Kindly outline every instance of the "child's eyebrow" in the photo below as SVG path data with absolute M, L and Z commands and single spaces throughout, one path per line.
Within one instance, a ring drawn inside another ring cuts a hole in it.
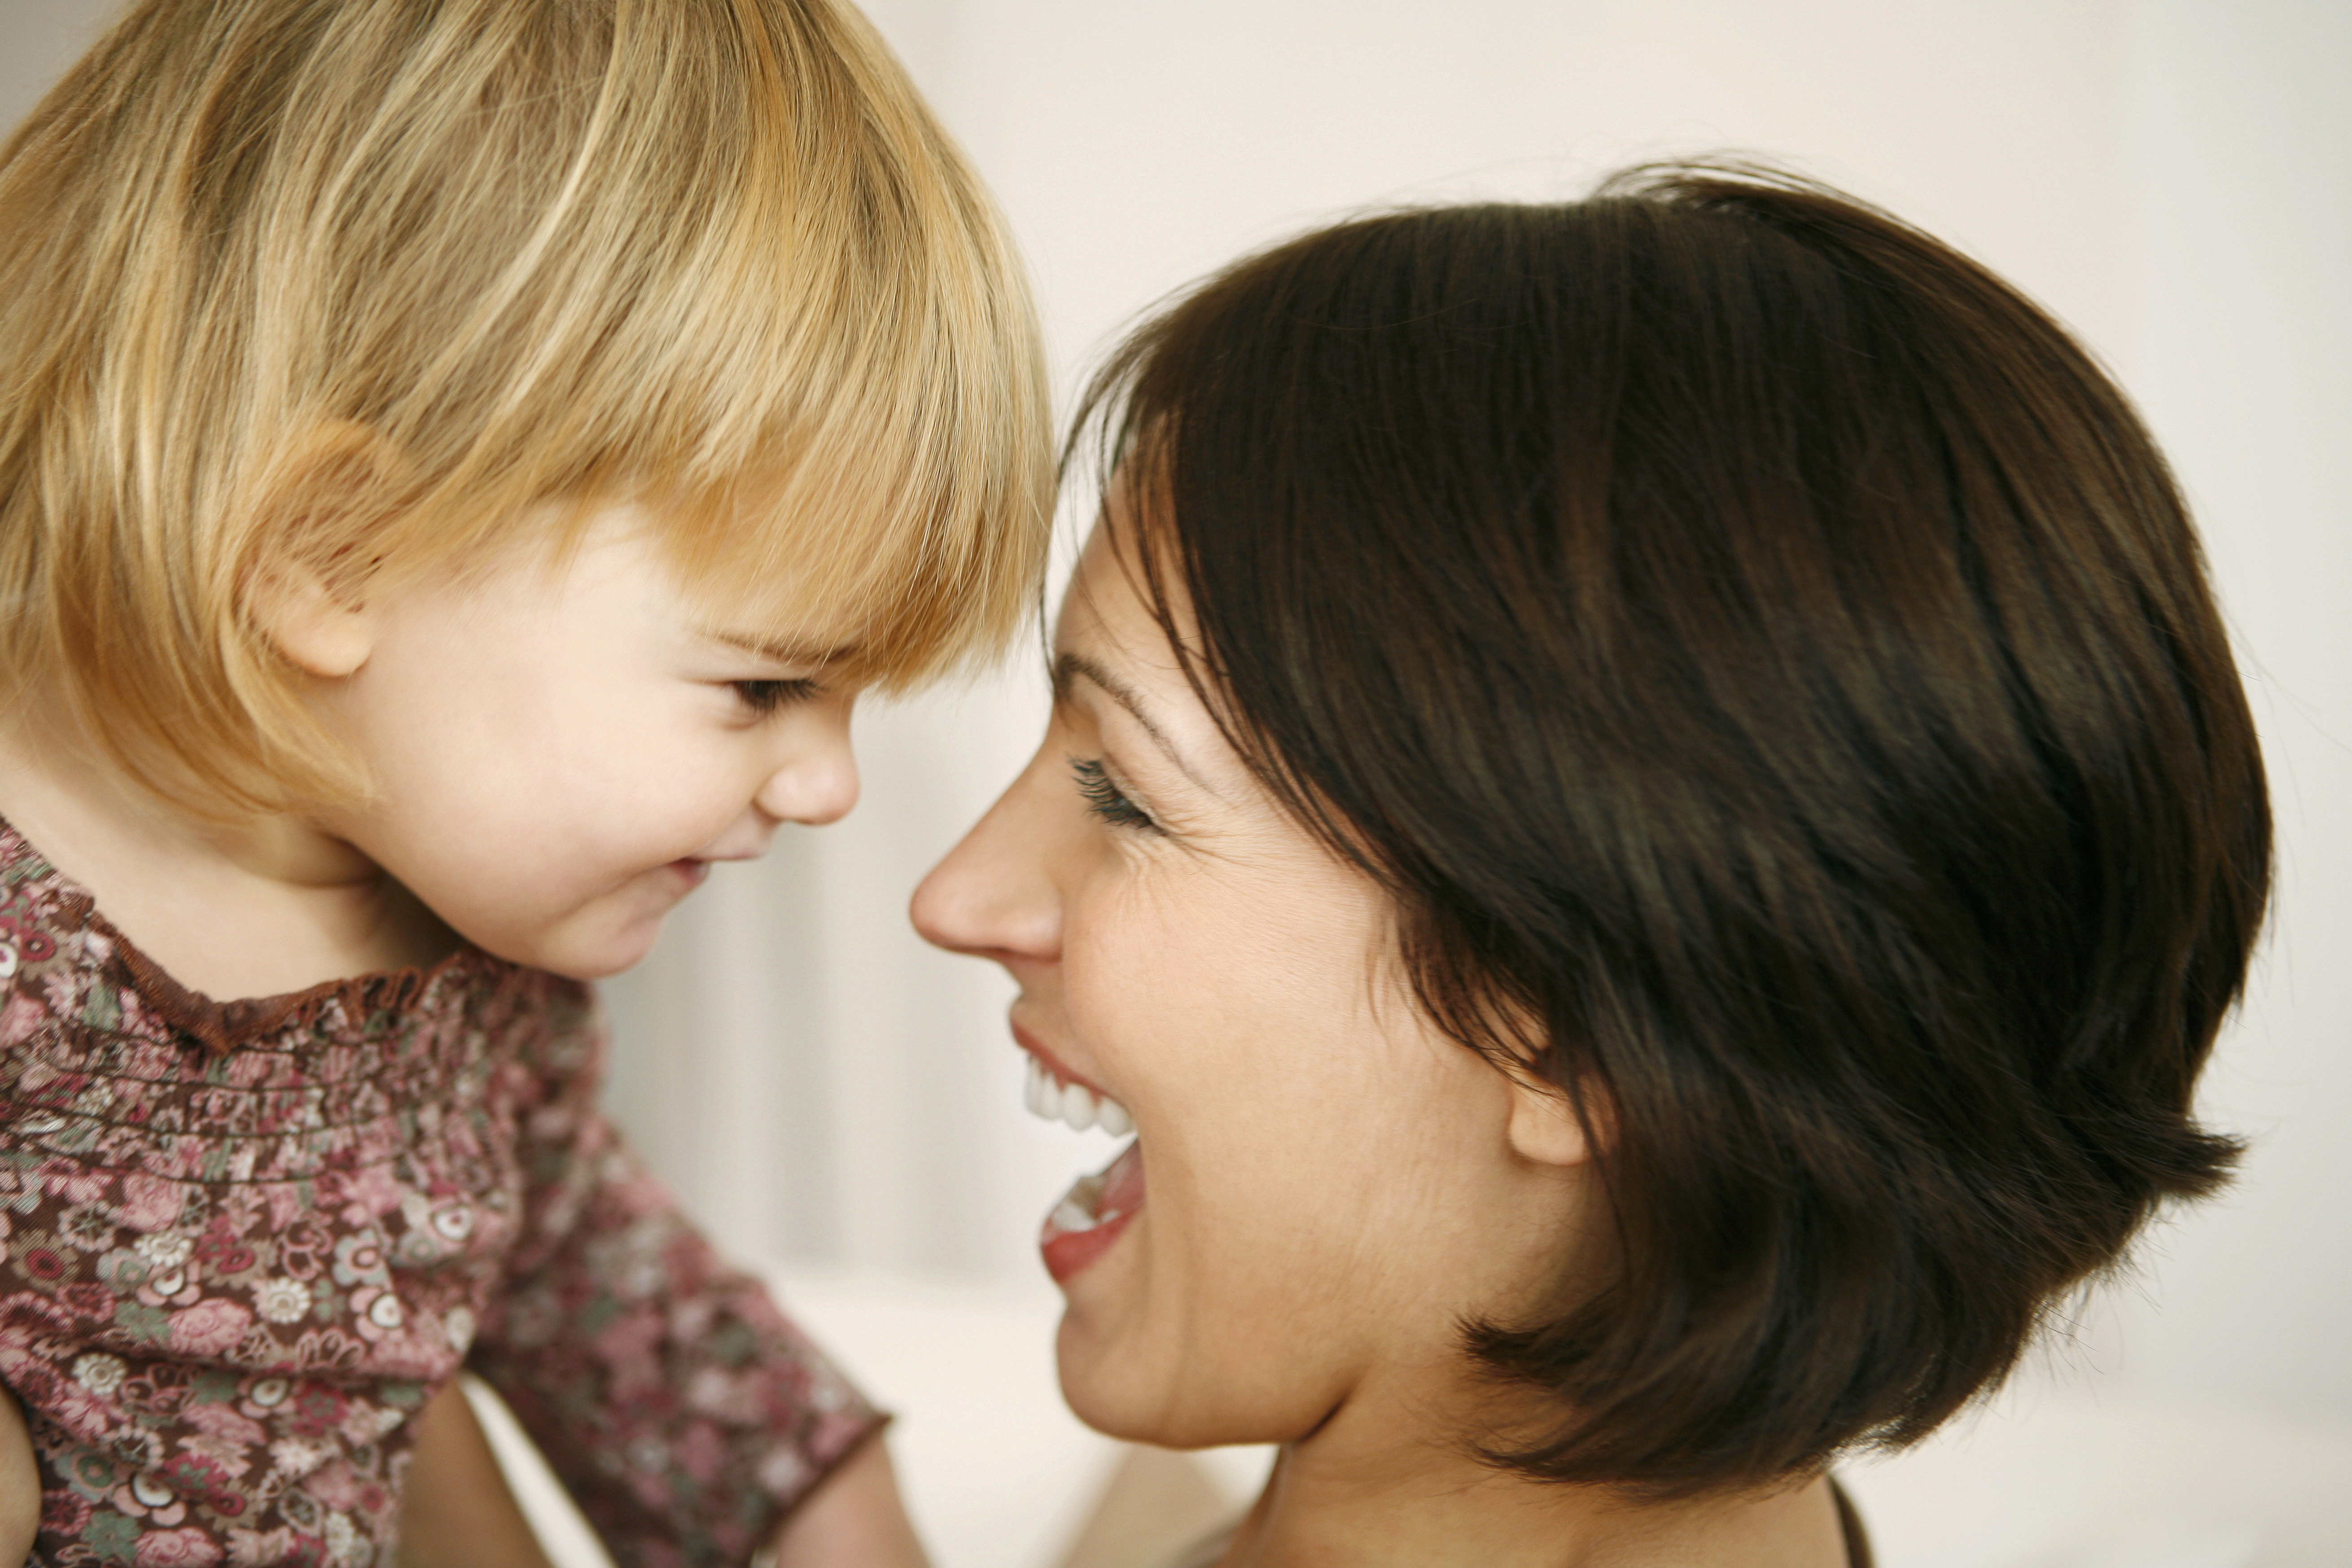
M 715 628 L 703 631 L 708 639 L 722 643 L 782 664 L 828 667 L 846 662 L 859 652 L 859 645 L 854 641 L 825 647 L 792 639 L 772 639 L 744 633 Z

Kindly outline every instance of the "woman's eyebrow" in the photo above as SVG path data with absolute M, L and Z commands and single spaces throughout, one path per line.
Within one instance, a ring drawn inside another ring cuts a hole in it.
M 1126 710 L 1169 759 L 1192 783 L 1213 795 L 1219 794 L 1193 769 L 1149 711 L 1145 698 L 1130 684 L 1087 655 L 1064 651 L 1056 657 L 1053 670 L 1053 694 L 1057 704 L 1066 700 L 1074 680 L 1083 679 L 1097 688 Z

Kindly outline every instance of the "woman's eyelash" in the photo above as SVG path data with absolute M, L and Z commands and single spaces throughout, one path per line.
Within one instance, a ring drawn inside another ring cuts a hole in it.
M 802 679 L 755 679 L 732 681 L 730 685 L 740 701 L 757 716 L 765 717 L 789 706 L 813 699 L 821 689 L 816 680 Z
M 1158 825 L 1149 814 L 1133 803 L 1108 776 L 1100 759 L 1070 759 L 1070 765 L 1080 794 L 1091 813 L 1111 826 L 1160 831 Z

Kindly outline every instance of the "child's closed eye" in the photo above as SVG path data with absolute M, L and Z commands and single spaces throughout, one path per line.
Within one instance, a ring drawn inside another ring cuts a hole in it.
M 823 689 L 819 682 L 806 679 L 751 679 L 732 681 L 729 684 L 743 706 L 755 715 L 763 718 L 787 708 L 813 700 Z

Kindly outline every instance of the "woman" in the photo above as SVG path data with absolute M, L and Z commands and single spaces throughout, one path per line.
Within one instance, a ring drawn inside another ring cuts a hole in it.
M 1582 204 L 1407 212 L 1340 226 L 1241 263 L 1139 331 L 1088 402 L 1117 472 L 1058 624 L 1053 723 L 1035 761 L 916 897 L 930 941 L 1001 962 L 1020 984 L 1012 1032 L 1047 1078 L 1033 1100 L 1139 1135 L 1047 1221 L 1045 1255 L 1068 1299 L 1057 1353 L 1069 1403 L 1103 1432 L 1161 1445 L 1280 1442 L 1275 1477 L 1221 1557 L 1225 1563 L 1840 1564 L 1866 1552 L 1825 1474 L 1842 1451 L 1913 1442 L 2002 1378 L 2051 1305 L 2120 1258 L 2156 1205 L 2212 1190 L 2235 1150 L 2189 1120 L 2193 1081 L 2239 986 L 2267 894 L 2268 822 L 2257 746 L 2189 527 L 2158 456 L 2119 394 L 2057 326 L 2009 287 L 1930 238 L 1819 186 L 1738 169 L 1675 168 L 1624 175 Z

